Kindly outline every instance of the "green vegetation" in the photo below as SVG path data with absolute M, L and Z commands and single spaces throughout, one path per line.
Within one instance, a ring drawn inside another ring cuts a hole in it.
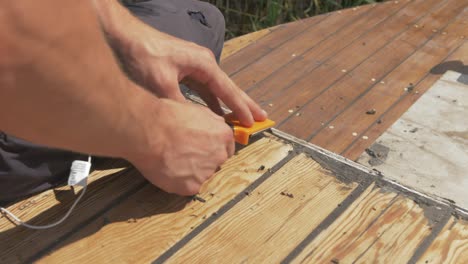
M 279 24 L 324 13 L 333 11 L 344 8 L 384 1 L 382 0 L 209 0 L 207 1 L 217 6 L 224 14 L 226 18 L 227 28 L 227 38 L 238 36 Z

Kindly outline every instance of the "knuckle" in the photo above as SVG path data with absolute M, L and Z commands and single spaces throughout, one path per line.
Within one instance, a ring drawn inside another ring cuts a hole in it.
M 215 56 L 213 52 L 210 49 L 203 47 L 202 46 L 201 51 L 202 55 L 212 60 L 215 60 Z

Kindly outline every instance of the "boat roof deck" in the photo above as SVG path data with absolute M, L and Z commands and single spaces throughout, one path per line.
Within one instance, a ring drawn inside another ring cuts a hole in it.
M 47 262 L 128 262 L 132 263 L 163 262 L 220 262 L 349 263 L 353 262 L 414 263 L 468 263 L 468 218 L 464 211 L 443 200 L 436 200 L 383 178 L 376 172 L 335 155 L 327 150 L 355 159 L 398 119 L 446 70 L 465 71 L 468 59 L 467 28 L 467 0 L 404 0 L 364 6 L 323 15 L 262 31 L 227 43 L 222 66 L 239 85 L 266 108 L 281 130 L 306 141 L 302 141 L 279 132 L 265 135 L 245 148 L 239 150 L 204 187 L 196 199 L 168 194 L 151 185 L 133 168 L 124 162 L 116 160 L 106 160 L 97 165 L 89 180 L 88 192 L 67 221 L 55 229 L 32 231 L 15 225 L 0 215 L 0 263 Z M 64 215 L 76 197 L 71 187 L 63 186 L 11 204 L 8 208 L 22 218 L 37 225 L 50 223 Z M 311 142 L 326 149 L 321 149 L 305 142 Z

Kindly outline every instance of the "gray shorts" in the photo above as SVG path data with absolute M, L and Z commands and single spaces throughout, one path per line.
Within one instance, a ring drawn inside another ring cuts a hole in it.
M 18 198 L 50 188 L 64 181 L 68 175 L 72 160 L 85 159 L 85 155 L 68 151 L 53 149 L 31 143 L 4 133 L 0 131 L 0 202 L 10 201 Z M 153 0 L 126 5 L 129 10 L 143 21 L 157 29 L 182 39 L 193 42 L 211 49 L 219 61 L 223 46 L 224 40 L 225 24 L 223 16 L 217 8 L 205 2 L 194 0 Z

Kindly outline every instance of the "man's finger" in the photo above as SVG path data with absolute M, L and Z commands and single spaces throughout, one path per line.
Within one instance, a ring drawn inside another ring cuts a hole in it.
M 260 107 L 254 100 L 243 91 L 241 90 L 240 92 L 247 103 L 254 119 L 256 121 L 264 121 L 268 116 L 267 112 Z
M 219 101 L 217 97 L 212 93 L 209 91 L 201 90 L 200 89 L 199 94 L 201 98 L 208 106 L 212 111 L 218 115 L 222 116 L 224 115 L 224 111 L 222 109 Z
M 254 121 L 250 108 L 241 92 L 241 91 L 227 75 L 218 68 L 218 74 L 211 81 L 207 83 L 209 89 L 228 106 L 239 120 L 242 125 L 249 127 L 253 125 Z

